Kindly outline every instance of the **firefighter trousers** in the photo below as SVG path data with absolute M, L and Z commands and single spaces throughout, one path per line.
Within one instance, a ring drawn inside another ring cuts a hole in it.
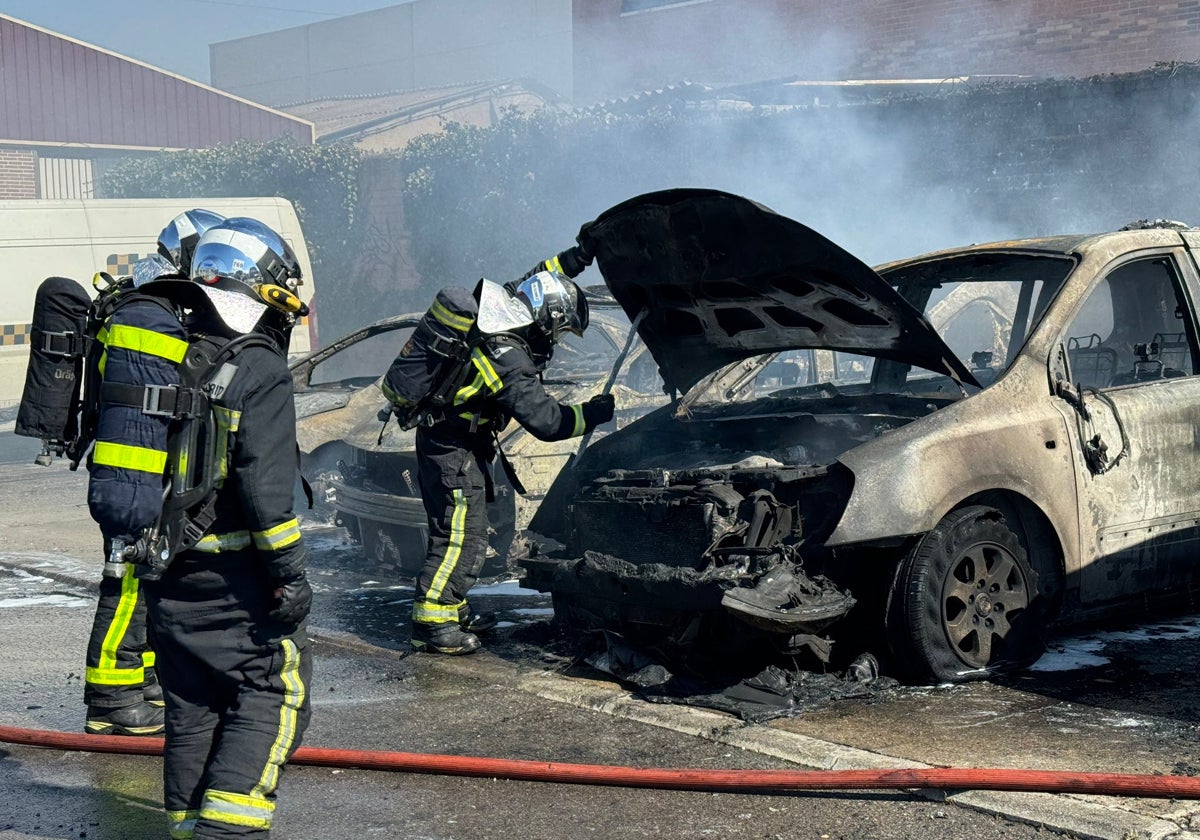
M 489 467 L 485 455 L 489 438 L 474 439 L 469 435 L 457 434 L 438 425 L 418 428 L 416 439 L 418 474 L 429 530 L 425 565 L 416 580 L 413 622 L 425 624 L 446 624 L 459 622 L 459 611 L 485 562 L 488 542 L 487 488 Z
M 143 702 L 143 687 L 153 680 L 151 668 L 155 667 L 155 654 L 147 645 L 146 604 L 137 579 L 133 575 L 133 567 L 127 564 L 122 578 L 102 577 L 99 588 L 99 599 L 87 648 L 84 694 L 85 703 L 90 707 L 101 709 L 121 708 Z
M 164 802 L 174 839 L 269 837 L 278 784 L 284 764 L 298 746 L 310 719 L 309 690 L 312 665 L 306 629 L 282 626 L 267 617 L 273 592 L 264 571 L 254 569 L 254 559 L 239 552 L 214 556 L 185 551 L 156 583 L 146 585 L 152 643 L 162 655 L 159 674 L 166 702 L 166 743 L 164 753 Z

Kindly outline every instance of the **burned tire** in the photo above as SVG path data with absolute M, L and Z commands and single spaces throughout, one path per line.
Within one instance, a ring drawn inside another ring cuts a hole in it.
M 976 504 L 947 514 L 901 561 L 890 596 L 887 619 L 888 640 L 900 675 L 919 683 L 964 682 L 1032 664 L 1044 650 L 1043 631 L 1047 619 L 1045 599 L 1039 595 L 1038 578 L 1017 535 L 1006 523 L 1002 514 L 993 508 Z

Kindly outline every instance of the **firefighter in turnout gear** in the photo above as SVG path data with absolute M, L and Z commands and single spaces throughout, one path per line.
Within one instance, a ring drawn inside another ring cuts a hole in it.
M 169 417 L 144 413 L 143 407 L 106 399 L 102 388 L 97 425 L 97 440 L 89 462 L 88 506 L 103 535 L 106 563 L 99 590 L 99 600 L 87 649 L 84 696 L 88 709 L 84 730 L 93 734 L 152 735 L 163 733 L 163 694 L 155 675 L 155 653 L 147 644 L 145 601 L 131 565 L 121 559 L 122 549 L 135 543 L 141 533 L 156 520 L 161 512 Z M 178 367 L 188 347 L 179 309 L 167 299 L 130 294 L 128 302 L 121 304 L 95 337 L 104 347 L 99 369 L 111 394 L 114 386 L 178 386 Z M 157 247 L 164 258 L 144 259 L 134 266 L 134 283 L 139 287 L 165 273 L 189 271 L 191 251 L 201 232 L 223 218 L 209 211 L 193 210 L 178 215 L 161 232 Z
M 547 393 L 540 378 L 556 344 L 567 332 L 581 335 L 588 324 L 587 302 L 579 288 L 559 271 L 537 270 L 519 283 L 503 286 L 483 280 L 476 292 L 479 308 L 477 328 L 488 337 L 471 351 L 469 366 L 448 410 L 432 424 L 419 426 L 416 435 L 418 474 L 429 530 L 427 560 L 416 582 L 411 642 L 413 650 L 455 655 L 472 653 L 481 646 L 477 634 L 496 625 L 495 615 L 473 613 L 466 596 L 483 566 L 488 546 L 488 521 L 485 504 L 492 496 L 491 463 L 496 454 L 498 433 L 514 418 L 540 440 L 553 441 L 579 436 L 614 418 L 612 395 L 597 396 L 582 404 L 562 405 Z
M 310 719 L 309 690 L 311 663 L 306 624 L 313 593 L 306 578 L 307 553 L 292 506 L 298 467 L 292 385 L 285 354 L 294 315 L 307 312 L 294 293 L 301 273 L 293 252 L 275 232 L 253 219 L 228 219 L 210 228 L 194 246 L 191 289 L 201 292 L 207 304 L 193 307 L 187 323 L 190 349 L 184 365 L 220 357 L 224 341 L 250 339 L 219 366 L 220 373 L 207 389 L 216 417 L 215 497 L 207 523 L 198 516 L 190 524 L 194 545 L 175 555 L 157 580 L 145 582 L 151 642 L 159 656 L 158 669 L 166 700 L 166 738 L 164 754 L 164 800 L 173 838 L 269 837 L 281 771 L 299 743 Z

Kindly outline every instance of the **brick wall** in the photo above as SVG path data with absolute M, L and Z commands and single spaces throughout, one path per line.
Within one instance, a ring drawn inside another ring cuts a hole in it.
M 37 197 L 36 153 L 29 150 L 0 148 L 0 199 L 33 199 Z
M 793 0 L 715 0 L 621 17 L 621 0 L 574 0 L 575 101 L 584 104 L 682 80 L 721 84 L 798 76 L 809 79 L 940 78 L 963 75 L 1010 74 L 1039 77 L 1077 77 L 1145 69 L 1159 62 L 1200 60 L 1200 0 L 899 0 L 845 0 L 839 3 L 798 3 Z

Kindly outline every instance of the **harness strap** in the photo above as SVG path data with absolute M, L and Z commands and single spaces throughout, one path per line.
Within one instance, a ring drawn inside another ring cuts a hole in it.
M 208 399 L 203 390 L 172 385 L 135 385 L 123 383 L 103 382 L 100 389 L 100 403 L 140 409 L 148 415 L 182 418 L 197 417 L 208 408 Z

